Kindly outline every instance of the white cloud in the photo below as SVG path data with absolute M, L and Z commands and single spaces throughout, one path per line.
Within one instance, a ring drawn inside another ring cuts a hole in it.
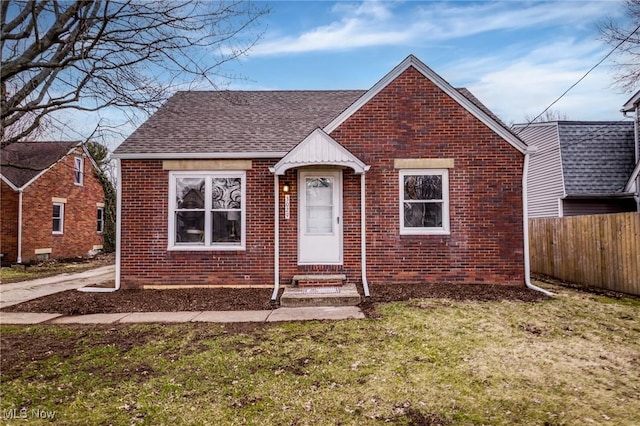
M 594 41 L 566 40 L 545 45 L 516 57 L 494 57 L 449 64 L 451 73 L 457 81 L 463 82 L 477 97 L 506 122 L 523 122 L 526 116 L 535 117 L 575 83 L 594 65 L 605 55 L 609 48 Z M 611 70 L 605 63 L 595 69 L 583 80 L 554 105 L 552 109 L 566 115 L 573 120 L 617 120 L 622 119 L 619 109 L 629 95 L 623 94 L 611 87 Z
M 388 22 L 392 16 L 389 4 L 376 2 L 365 2 L 357 6 L 338 3 L 332 10 L 342 16 L 339 20 L 310 30 L 301 34 L 280 37 L 260 43 L 250 51 L 252 56 L 261 56 L 277 54 L 343 50 L 376 45 L 395 45 L 409 41 L 410 37 L 406 31 L 394 28 L 395 24 Z M 375 32 L 372 28 L 378 28 Z
M 495 31 L 543 27 L 558 24 L 581 26 L 602 18 L 611 8 L 604 2 L 579 3 L 574 2 L 526 3 L 502 2 L 486 2 L 477 4 L 443 3 L 399 3 L 367 1 L 359 4 L 336 3 L 331 12 L 339 16 L 332 22 L 320 25 L 300 34 L 283 35 L 265 39 L 251 50 L 251 56 L 261 56 L 326 51 L 336 51 L 375 46 L 397 46 L 415 43 L 440 42 Z

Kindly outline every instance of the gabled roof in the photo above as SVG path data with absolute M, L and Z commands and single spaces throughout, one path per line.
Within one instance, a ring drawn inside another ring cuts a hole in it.
M 466 89 L 455 89 L 411 54 L 368 91 L 356 90 L 326 91 L 212 91 L 178 92 L 115 150 L 114 157 L 127 159 L 146 158 L 166 159 L 175 158 L 281 158 L 318 127 L 329 134 L 409 67 L 413 67 L 436 85 L 482 122 L 521 152 L 525 152 L 527 146 Z
M 322 130 L 318 128 L 308 136 L 278 162 L 270 171 L 275 174 L 282 175 L 289 169 L 303 166 L 324 165 L 330 165 L 348 167 L 354 170 L 355 174 L 361 174 L 367 171 L 371 167 L 364 164 L 364 163 Z
M 361 90 L 331 91 L 209 91 L 177 92 L 166 103 L 115 150 L 115 157 L 126 158 L 147 158 L 150 154 L 155 158 L 161 157 L 172 158 L 227 157 L 280 158 L 318 127 L 323 127 L 351 104 L 365 92 Z
M 82 143 L 76 141 L 74 142 L 15 142 L 3 148 L 0 157 L 0 176 L 15 189 L 22 188 L 65 156 Z
M 379 81 L 368 91 L 324 128 L 325 132 L 330 133 L 346 120 L 411 66 L 418 71 L 470 113 L 519 151 L 523 153 L 527 150 L 526 144 L 492 114 L 466 89 L 457 90 L 412 54 L 410 55 Z M 472 95 L 467 98 L 466 94 Z
M 634 146 L 634 122 L 597 122 L 557 121 L 566 196 L 605 195 L 622 194 L 635 165 Z

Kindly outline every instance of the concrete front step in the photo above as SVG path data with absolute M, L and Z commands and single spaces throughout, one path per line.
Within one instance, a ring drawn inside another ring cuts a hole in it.
M 346 275 L 342 274 L 333 274 L 331 275 L 295 275 L 292 279 L 292 285 L 300 287 L 330 287 L 341 286 L 345 283 L 346 279 Z
M 343 286 L 329 287 L 286 287 L 280 299 L 280 307 L 302 307 L 325 306 L 357 306 L 360 302 L 360 296 L 356 288 L 355 284 L 348 284 Z

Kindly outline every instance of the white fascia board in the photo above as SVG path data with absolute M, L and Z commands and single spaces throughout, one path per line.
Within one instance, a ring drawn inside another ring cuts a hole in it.
M 630 193 L 636 181 L 637 180 L 640 173 L 640 161 L 638 161 L 624 189 L 624 192 Z M 640 192 L 640 188 L 636 188 L 636 192 Z
M 556 129 L 556 144 L 558 152 L 558 157 L 560 164 L 560 168 L 562 183 L 562 193 L 563 191 L 562 199 L 565 199 L 567 196 L 566 188 L 564 171 L 563 162 L 563 158 L 562 151 L 560 143 L 559 126 L 557 122 L 555 123 Z
M 102 171 L 97 164 L 90 153 L 89 152 L 86 146 L 86 144 L 82 144 L 81 147 L 86 156 L 88 157 L 91 163 L 95 169 L 101 172 L 103 172 Z
M 220 152 L 218 153 L 114 153 L 110 156 L 115 159 L 124 160 L 158 160 L 181 159 L 264 159 L 281 158 L 285 156 L 288 152 Z
M 624 104 L 620 111 L 624 113 L 629 112 L 636 110 L 637 106 L 637 105 L 640 101 L 640 90 L 639 90 Z
M 322 130 L 329 134 L 332 132 L 407 69 L 412 66 L 453 99 L 464 108 L 520 152 L 524 154 L 526 150 L 526 145 L 516 136 L 470 101 L 441 77 L 413 55 L 410 55 L 379 81 L 368 91 L 364 94 L 349 107 L 339 115 Z
M 71 148 L 67 153 L 54 163 L 50 165 L 50 166 L 43 170 L 37 175 L 29 181 L 23 185 L 20 189 L 23 190 L 34 182 L 47 172 L 52 168 L 62 161 L 73 152 L 79 147 L 77 146 L 82 146 L 82 142 L 77 142 L 76 145 Z
M 21 191 L 20 190 L 20 188 L 16 187 L 11 181 L 7 179 L 4 175 L 0 174 L 0 179 L 6 183 L 11 189 L 17 192 Z

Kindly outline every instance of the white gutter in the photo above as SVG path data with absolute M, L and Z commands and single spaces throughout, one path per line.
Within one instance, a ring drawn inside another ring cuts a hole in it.
M 120 289 L 121 261 L 121 225 L 122 187 L 121 162 L 118 158 L 116 166 L 117 166 L 116 199 L 117 206 L 116 211 L 116 254 L 115 258 L 116 262 L 115 267 L 115 288 L 90 287 L 83 287 L 78 289 L 78 291 L 90 293 L 101 293 L 114 292 Z
M 18 211 L 18 218 L 17 241 L 17 258 L 16 260 L 18 264 L 22 263 L 22 256 L 21 258 L 22 250 L 22 219 L 23 197 L 23 190 L 21 187 L 18 191 L 19 196 Z
M 276 151 L 278 152 L 212 152 L 208 153 L 198 152 L 186 152 L 164 153 L 112 153 L 110 157 L 114 159 L 137 160 L 162 160 L 185 159 L 268 159 L 281 158 L 285 156 L 287 152 Z
M 274 208 L 274 288 L 273 293 L 271 298 L 271 302 L 276 302 L 279 290 L 279 176 L 276 174 L 274 174 L 274 197 L 275 201 Z
M 366 269 L 366 217 L 365 194 L 365 173 L 362 173 L 361 176 L 361 261 L 362 283 L 365 297 L 370 299 L 370 294 L 368 285 Z
M 530 274 L 529 226 L 528 221 L 528 198 L 527 194 L 528 190 L 528 184 L 527 186 L 528 177 L 529 161 L 531 152 L 535 152 L 535 148 L 533 147 L 525 152 L 522 182 L 523 200 L 523 223 L 524 243 L 525 283 L 527 287 L 533 290 L 538 291 L 548 296 L 552 296 L 555 294 L 551 292 L 536 286 L 531 283 Z

